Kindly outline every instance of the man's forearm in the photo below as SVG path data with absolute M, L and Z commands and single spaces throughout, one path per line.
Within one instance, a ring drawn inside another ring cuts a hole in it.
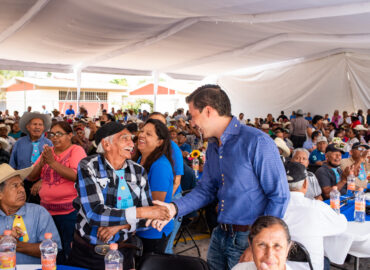
M 180 185 L 181 181 L 181 175 L 176 175 L 174 179 L 173 187 L 173 191 L 172 195 L 173 197 L 176 191 Z
M 40 247 L 40 243 L 26 243 L 18 241 L 17 240 L 17 244 L 16 251 L 27 255 L 39 258 L 41 257 Z

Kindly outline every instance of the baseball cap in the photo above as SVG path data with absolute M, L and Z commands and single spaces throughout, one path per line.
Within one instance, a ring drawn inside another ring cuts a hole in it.
M 339 152 L 343 154 L 344 154 L 344 151 L 340 148 L 339 147 L 337 144 L 329 144 L 326 149 L 325 153 L 332 152 Z
M 287 174 L 288 183 L 292 183 L 301 181 L 306 179 L 307 177 L 307 171 L 304 165 L 300 164 L 301 163 L 293 162 L 290 161 L 285 164 L 286 175 Z

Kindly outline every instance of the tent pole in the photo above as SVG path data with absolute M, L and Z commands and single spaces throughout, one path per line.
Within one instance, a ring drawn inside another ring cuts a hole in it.
M 77 90 L 77 104 L 76 109 L 78 115 L 79 109 L 79 103 L 80 97 L 81 81 L 81 69 L 77 69 L 75 73 L 76 78 Z
M 153 71 L 153 76 L 154 86 L 154 90 L 153 88 L 154 92 L 154 103 L 153 110 L 156 111 L 157 111 L 157 99 L 158 87 L 159 75 L 158 71 Z

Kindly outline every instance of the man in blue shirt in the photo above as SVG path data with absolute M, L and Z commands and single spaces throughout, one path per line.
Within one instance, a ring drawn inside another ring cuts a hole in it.
M 69 109 L 67 109 L 65 113 L 67 115 L 65 116 L 72 117 L 75 115 L 75 111 L 73 110 L 73 106 L 71 105 L 70 104 Z
M 322 166 L 325 160 L 326 160 L 325 153 L 328 143 L 326 137 L 322 136 L 321 136 L 317 139 L 316 144 L 317 148 L 311 152 L 309 159 L 310 163 L 310 164 L 315 165 Z
M 30 203 L 25 203 L 26 199 L 26 195 L 23 185 L 23 179 L 32 171 L 32 167 L 26 168 L 22 170 L 15 170 L 7 164 L 2 164 L 0 167 L 0 233 L 2 234 L 4 230 L 12 230 L 12 236 L 16 238 L 17 242 L 16 253 L 16 264 L 41 264 L 39 244 L 44 238 L 44 233 L 52 233 L 52 238 L 57 244 L 59 249 L 63 249 L 57 229 L 51 216 L 46 209 L 38 205 Z
M 187 140 L 186 133 L 182 131 L 180 132 L 179 132 L 177 136 L 178 140 L 178 144 L 180 149 L 181 149 L 183 157 L 186 158 L 189 153 L 191 153 L 191 146 L 185 141 Z
M 193 92 L 186 100 L 188 104 L 193 123 L 199 127 L 204 137 L 209 139 L 202 179 L 192 191 L 184 197 L 169 204 L 155 201 L 156 204 L 166 205 L 169 209 L 172 216 L 183 216 L 208 204 L 217 198 L 219 202 L 218 207 L 218 226 L 214 229 L 208 251 L 207 261 L 211 270 L 231 269 L 238 261 L 243 252 L 248 246 L 247 238 L 251 224 L 261 215 L 271 215 L 283 218 L 289 199 L 289 190 L 285 170 L 279 156 L 277 148 L 274 142 L 270 137 L 259 130 L 245 125 L 241 125 L 237 119 L 231 115 L 231 105 L 228 96 L 218 85 L 205 85 Z M 165 223 L 155 219 L 151 224 L 160 229 Z
M 44 136 L 44 133 L 50 129 L 51 123 L 51 119 L 49 115 L 37 113 L 38 112 L 25 112 L 21 118 L 19 124 L 21 131 L 28 135 L 18 139 L 13 148 L 9 164 L 15 169 L 22 169 L 27 168 L 33 165 L 39 157 L 44 149 L 44 145 L 52 146 L 52 142 Z M 24 183 L 27 196 L 31 195 L 30 194 L 30 190 L 34 183 L 27 180 L 26 179 Z M 37 202 L 34 198 L 30 202 Z

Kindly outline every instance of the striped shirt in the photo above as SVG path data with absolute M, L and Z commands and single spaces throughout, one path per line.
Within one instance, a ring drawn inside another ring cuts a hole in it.
M 99 227 L 106 227 L 130 224 L 131 228 L 130 231 L 126 230 L 122 230 L 115 235 L 109 242 L 110 243 L 126 240 L 131 232 L 135 231 L 137 227 L 141 228 L 145 227 L 145 220 L 138 220 L 136 217 L 136 207 L 148 206 L 152 204 L 147 177 L 147 174 L 142 166 L 130 160 L 126 160 L 123 167 L 125 170 L 125 179 L 130 190 L 134 206 L 126 209 L 116 209 L 118 186 L 119 188 L 119 180 L 112 167 L 103 155 L 93 155 L 82 159 L 78 167 L 78 179 L 75 185 L 79 196 L 73 201 L 74 206 L 78 212 L 76 225 L 76 229 L 85 240 L 91 244 L 103 244 L 103 242 L 97 239 L 97 231 Z

